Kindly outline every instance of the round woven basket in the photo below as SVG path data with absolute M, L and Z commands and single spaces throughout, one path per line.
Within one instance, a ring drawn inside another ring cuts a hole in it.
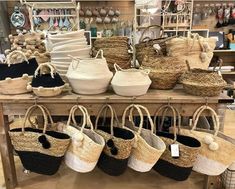
M 144 59 L 143 63 L 143 67 L 150 68 L 151 70 L 149 76 L 152 81 L 151 88 L 156 89 L 170 89 L 174 88 L 174 87 L 178 81 L 179 77 L 187 70 L 187 67 L 185 63 L 173 57 L 159 57 L 155 59 L 147 59 L 149 60 Z
M 183 85 L 184 90 L 188 93 L 193 95 L 202 96 L 218 96 L 226 85 L 226 83 L 221 76 L 217 73 L 213 71 L 204 70 L 200 69 L 193 69 L 185 73 L 180 77 L 180 81 Z

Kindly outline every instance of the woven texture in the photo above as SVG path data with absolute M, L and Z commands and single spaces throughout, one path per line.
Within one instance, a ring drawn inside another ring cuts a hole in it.
M 129 46 L 127 37 L 108 37 L 110 38 L 105 38 L 97 39 L 94 43 L 94 45 L 92 51 L 93 56 L 95 56 L 97 54 L 98 50 L 102 49 L 104 52 L 104 56 L 106 59 L 110 70 L 113 71 L 114 71 L 114 67 L 113 66 L 115 63 L 119 65 L 120 67 L 125 68 L 130 68 L 132 57 L 128 52 Z
M 218 96 L 221 92 L 224 87 L 225 87 L 226 83 L 223 79 L 222 76 L 219 75 L 215 72 L 205 70 L 197 69 L 193 69 L 187 72 L 186 72 L 181 76 L 180 81 L 183 85 L 184 88 L 187 93 L 200 96 Z
M 151 72 L 150 72 L 149 76 L 152 81 L 151 88 L 156 89 L 170 89 L 174 88 L 174 87 L 178 81 L 179 77 L 187 70 L 187 67 L 185 63 L 174 57 L 159 57 L 154 59 L 150 58 L 148 59 L 144 59 L 142 66 L 145 68 L 150 68 Z
M 195 68 L 208 69 L 208 67 L 213 56 L 213 51 L 215 47 L 216 43 L 216 40 L 211 38 L 204 38 L 198 35 L 198 34 L 194 34 L 190 37 L 183 37 L 175 38 L 171 39 L 166 42 L 167 48 L 167 54 L 170 56 L 177 58 L 183 62 L 188 61 L 191 68 Z

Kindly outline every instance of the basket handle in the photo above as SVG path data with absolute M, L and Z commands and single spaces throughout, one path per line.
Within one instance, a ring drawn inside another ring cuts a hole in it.
M 51 77 L 54 78 L 55 70 L 55 69 L 51 64 L 47 62 L 48 63 L 43 63 L 39 65 L 35 71 L 34 77 L 38 77 L 36 76 L 40 74 L 39 73 L 41 74 L 42 69 L 45 67 L 49 68 L 50 70 Z
M 122 69 L 119 65 L 115 63 L 114 66 L 114 68 L 116 72 L 119 71 L 123 71 L 125 69 Z
M 130 110 L 129 116 L 129 120 L 132 124 L 133 128 L 133 130 L 135 130 L 134 125 L 135 125 L 133 121 L 133 117 L 132 119 L 130 118 L 134 116 L 132 114 L 133 109 L 135 108 L 138 112 L 140 117 L 140 121 L 139 128 L 137 132 L 138 136 L 140 134 L 143 126 L 143 115 L 141 110 L 139 106 L 138 108 L 138 105 L 130 104 L 132 105 L 127 106 L 122 116 L 122 126 L 124 129 L 125 125 L 126 117 L 128 111 Z
M 147 115 L 148 120 L 150 124 L 151 130 L 152 135 L 154 132 L 154 124 L 149 112 L 147 108 L 141 105 L 136 105 L 137 107 L 145 111 Z M 134 108 L 133 107 L 130 111 L 130 115 L 129 118 L 132 123 L 133 123 L 133 112 Z M 138 134 L 142 133 L 141 132 L 140 128 L 138 131 Z
M 99 50 L 98 51 L 95 57 L 96 60 L 99 54 L 101 55 L 101 59 L 105 58 L 104 57 L 103 54 L 103 50 L 101 49 Z
M 47 118 L 46 113 L 43 107 L 39 105 L 35 104 L 35 105 L 30 106 L 27 110 L 26 112 L 24 121 L 22 129 L 22 133 L 26 132 L 25 131 L 25 128 L 26 122 L 29 117 L 30 116 L 32 115 L 32 111 L 30 110 L 34 109 L 34 110 L 38 108 L 39 109 L 41 110 L 44 120 L 43 134 L 47 133 L 46 132 L 47 127 L 48 123 L 48 119 Z
M 147 27 L 146 27 L 141 35 L 140 40 L 139 38 L 139 43 L 143 41 L 144 40 L 143 36 L 144 38 L 144 35 L 148 29 L 149 30 L 151 28 L 160 28 L 160 38 L 161 38 L 164 32 L 164 30 L 162 26 L 158 25 L 151 25 Z
M 87 119 L 86 114 L 83 108 L 79 105 L 76 105 L 72 107 L 70 111 L 68 120 L 66 124 L 66 128 L 67 127 L 70 125 L 72 118 L 75 114 L 76 111 L 79 110 L 82 112 L 83 117 L 81 129 L 82 134 L 84 129 L 85 128 Z M 76 122 L 74 118 L 73 120 L 74 124 L 77 128 L 78 126 Z
M 16 50 L 8 54 L 6 58 L 5 63 L 7 63 L 9 67 L 10 67 L 10 66 L 12 63 L 11 58 L 16 54 L 20 54 L 27 63 L 29 64 L 29 62 L 26 56 L 23 52 L 19 50 Z
M 174 132 L 173 130 L 174 138 L 174 143 L 175 143 L 177 139 L 176 128 L 176 112 L 173 106 L 169 104 L 168 105 L 164 105 L 159 108 L 156 112 L 154 116 L 154 123 L 155 127 L 157 125 L 156 123 L 157 117 L 160 113 L 160 112 L 165 110 L 166 109 L 170 109 L 172 111 L 173 115 L 173 126 Z M 164 118 L 163 116 L 162 120 Z
M 199 118 L 201 116 L 202 112 L 206 111 L 204 110 L 209 110 L 211 113 L 213 118 L 214 126 L 214 136 L 215 138 L 218 134 L 220 126 L 219 125 L 219 119 L 217 113 L 210 107 L 206 105 L 202 105 L 204 106 L 199 107 L 195 112 L 193 116 L 193 126 L 191 130 L 192 131 L 194 131 L 196 129 Z
M 86 125 L 90 127 L 93 132 L 94 128 L 90 118 L 90 116 L 87 109 L 83 106 L 80 105 L 81 109 L 82 108 L 86 115 Z M 72 115 L 72 119 L 74 124 L 77 125 L 75 117 L 75 116 L 74 112 Z M 75 109 L 74 110 L 75 112 Z
M 113 109 L 111 105 L 107 104 L 105 105 L 103 105 L 99 111 L 96 118 L 95 125 L 95 130 L 99 129 L 98 128 L 98 122 L 101 115 L 101 113 L 102 113 L 107 109 L 109 109 L 111 114 L 111 122 L 110 126 L 111 136 L 115 135 L 114 134 L 113 127 L 114 123 L 114 119 L 115 115 L 113 114 L 115 114 Z

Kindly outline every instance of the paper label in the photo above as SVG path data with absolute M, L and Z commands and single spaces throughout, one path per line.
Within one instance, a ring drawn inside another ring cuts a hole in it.
M 171 156 L 176 158 L 179 157 L 179 144 L 172 144 L 171 146 L 170 144 L 171 152 Z

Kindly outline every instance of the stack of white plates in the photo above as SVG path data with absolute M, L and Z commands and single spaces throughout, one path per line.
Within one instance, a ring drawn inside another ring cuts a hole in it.
M 72 60 L 69 56 L 71 56 L 77 58 L 89 58 L 90 56 L 90 52 L 91 48 L 89 44 L 88 46 L 87 43 L 86 38 L 84 34 L 84 30 L 78 30 L 80 31 L 68 32 L 62 34 L 50 35 L 49 34 L 48 38 L 52 46 L 52 51 L 50 52 L 51 58 L 51 64 L 55 66 L 57 70 L 61 75 L 65 75 Z

